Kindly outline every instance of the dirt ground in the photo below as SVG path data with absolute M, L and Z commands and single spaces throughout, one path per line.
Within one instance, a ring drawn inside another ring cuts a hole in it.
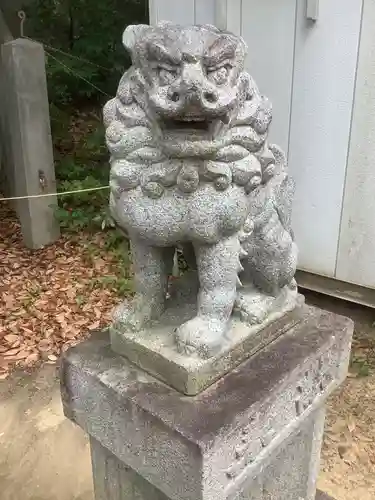
M 87 440 L 83 432 L 63 417 L 61 408 L 56 366 L 46 363 L 42 368 L 30 374 L 16 372 L 0 384 L 0 500 L 93 500 L 89 451 Z M 318 306 L 351 316 L 356 321 L 356 338 L 353 350 L 354 365 L 345 384 L 331 399 L 329 403 L 319 487 L 338 500 L 375 500 L 375 374 L 372 370 L 375 363 L 374 348 L 375 344 L 374 311 L 328 298 L 310 294 L 307 299 Z

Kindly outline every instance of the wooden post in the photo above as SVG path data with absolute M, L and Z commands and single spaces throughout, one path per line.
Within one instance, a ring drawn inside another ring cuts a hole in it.
M 3 82 L 3 92 L 5 108 L 5 127 L 7 131 L 7 139 L 9 143 L 9 158 L 12 170 L 11 176 L 15 196 L 30 196 L 56 192 L 53 155 L 45 67 L 45 57 L 43 45 L 26 39 L 18 39 L 5 43 L 2 48 Z M 59 227 L 54 215 L 54 207 L 58 204 L 55 196 L 25 199 L 17 202 L 17 210 L 21 224 L 25 245 L 30 248 L 36 249 L 53 242 L 59 237 Z

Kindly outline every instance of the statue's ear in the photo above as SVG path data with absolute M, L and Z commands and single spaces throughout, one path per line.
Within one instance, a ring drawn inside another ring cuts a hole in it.
M 145 33 L 151 26 L 145 25 L 140 24 L 138 25 L 129 25 L 124 31 L 122 40 L 123 44 L 128 51 L 132 54 L 135 46 Z

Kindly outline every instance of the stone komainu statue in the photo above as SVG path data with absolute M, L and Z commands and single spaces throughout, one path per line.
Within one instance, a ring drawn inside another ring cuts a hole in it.
M 127 232 L 131 240 L 135 275 L 136 295 L 133 303 L 120 305 L 116 311 L 114 321 L 123 328 L 140 329 L 163 313 L 166 303 L 166 292 L 176 246 L 181 246 L 191 266 L 196 267 L 199 278 L 199 290 L 197 300 L 197 315 L 176 329 L 176 341 L 180 351 L 209 357 L 219 349 L 224 335 L 229 334 L 232 311 L 237 310 L 243 320 L 251 324 L 263 322 L 273 311 L 294 308 L 297 292 L 294 278 L 297 254 L 291 227 L 291 208 L 294 186 L 287 172 L 285 156 L 279 148 L 267 143 L 267 134 L 272 116 L 271 104 L 259 92 L 254 80 L 243 70 L 247 47 L 241 38 L 208 25 L 185 27 L 162 23 L 155 27 L 143 25 L 128 26 L 122 41 L 131 54 L 133 65 L 121 79 L 116 97 L 107 103 L 104 109 L 107 143 L 111 156 L 111 188 L 110 209 L 117 224 Z

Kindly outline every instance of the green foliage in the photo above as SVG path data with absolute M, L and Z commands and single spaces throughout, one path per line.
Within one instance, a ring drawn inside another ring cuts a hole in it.
M 121 41 L 122 33 L 127 24 L 148 22 L 148 2 L 144 0 L 107 0 L 102 2 L 94 0 L 35 0 L 24 5 L 27 16 L 27 22 L 25 26 L 25 34 L 29 37 L 44 42 L 47 55 L 47 71 L 50 99 L 56 105 L 63 105 L 96 100 L 101 102 L 108 98 L 105 94 L 114 95 L 120 77 L 130 62 Z M 66 56 L 57 50 L 69 53 L 72 57 Z M 89 61 L 94 64 L 85 63 L 83 59 Z
M 79 232 L 85 230 L 103 230 L 106 228 L 114 227 L 113 222 L 105 209 L 99 210 L 95 210 L 95 208 L 89 205 L 82 208 L 66 208 L 58 206 L 55 211 L 55 216 L 60 223 L 60 227 L 70 232 Z
M 367 360 L 359 359 L 354 359 L 356 358 L 352 359 L 350 365 L 352 370 L 356 373 L 358 377 L 366 377 L 370 375 L 370 371 L 371 367 L 368 361 Z
M 131 271 L 130 247 L 129 242 L 117 228 L 106 232 L 105 237 L 105 248 L 112 256 L 115 263 L 113 267 L 114 274 L 93 278 L 91 282 L 92 288 L 112 288 L 119 296 L 126 296 L 133 293 L 133 277 Z M 100 256 L 100 249 L 95 245 L 89 243 L 86 247 L 86 256 L 92 265 L 95 266 L 95 259 Z
M 80 191 L 99 188 L 98 190 L 64 195 L 59 197 L 59 205 L 55 213 L 61 227 L 67 231 L 76 232 L 84 230 L 94 231 L 114 227 L 108 212 L 109 191 L 108 187 L 109 177 L 109 170 L 106 149 L 104 143 L 104 133 L 101 127 L 95 123 L 93 131 L 86 136 L 85 131 L 78 138 L 73 136 L 76 144 L 72 145 L 67 140 L 66 135 L 60 136 L 55 136 L 55 146 L 56 174 L 59 191 L 63 192 Z M 66 153 L 64 148 L 71 149 L 70 153 Z M 84 128 L 88 127 L 88 122 L 84 122 Z M 71 135 L 67 137 L 71 140 Z
M 104 288 L 106 289 L 111 288 L 115 290 L 119 296 L 126 296 L 133 292 L 133 282 L 132 278 L 127 276 L 122 276 L 115 275 L 111 276 L 104 276 L 96 278 L 92 281 L 92 288 Z

